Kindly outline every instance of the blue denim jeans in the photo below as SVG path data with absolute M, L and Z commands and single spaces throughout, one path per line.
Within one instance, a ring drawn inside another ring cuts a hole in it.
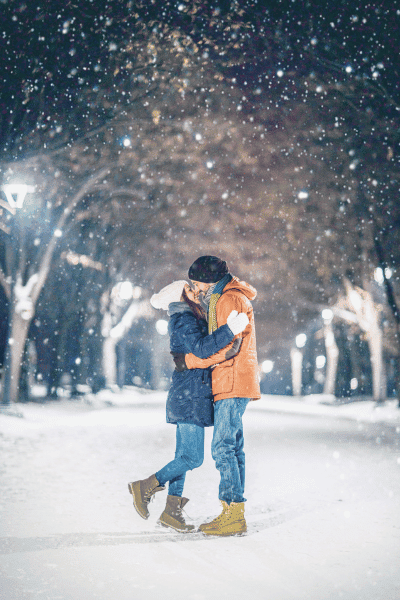
M 159 471 L 154 474 L 161 486 L 169 482 L 168 490 L 168 494 L 181 497 L 183 492 L 186 472 L 202 465 L 204 458 L 204 427 L 193 424 L 182 423 L 178 423 L 176 427 L 176 445 L 175 458 Z
M 214 406 L 214 431 L 212 443 L 212 456 L 220 473 L 219 499 L 229 503 L 246 501 L 243 495 L 245 483 L 245 455 L 243 450 L 244 442 L 242 418 L 250 398 L 229 398 L 217 401 Z

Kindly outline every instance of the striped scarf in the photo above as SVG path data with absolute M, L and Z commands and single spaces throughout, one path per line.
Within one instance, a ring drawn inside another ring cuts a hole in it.
M 216 305 L 218 301 L 222 294 L 225 287 L 232 279 L 232 275 L 228 273 L 218 282 L 216 284 L 213 290 L 209 304 L 208 309 L 208 328 L 209 334 L 213 333 L 218 327 L 216 315 Z

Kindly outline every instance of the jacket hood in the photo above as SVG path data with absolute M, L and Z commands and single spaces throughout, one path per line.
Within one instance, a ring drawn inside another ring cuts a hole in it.
M 238 278 L 233 276 L 231 281 L 224 287 L 224 293 L 228 291 L 235 290 L 239 291 L 245 295 L 251 301 L 255 299 L 257 295 L 257 291 L 254 287 L 247 283 L 238 279 Z
M 178 302 L 173 302 L 169 304 L 168 309 L 168 316 L 171 316 L 175 314 L 181 314 L 185 312 L 192 312 L 191 309 L 186 302 L 180 301 Z

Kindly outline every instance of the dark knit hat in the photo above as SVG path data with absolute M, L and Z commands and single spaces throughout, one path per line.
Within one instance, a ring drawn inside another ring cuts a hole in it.
M 188 275 L 191 280 L 206 283 L 216 283 L 226 275 L 229 271 L 226 262 L 214 256 L 201 256 L 191 266 L 189 270 Z

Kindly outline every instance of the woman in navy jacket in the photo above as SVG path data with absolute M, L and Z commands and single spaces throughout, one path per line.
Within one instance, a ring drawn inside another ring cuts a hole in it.
M 134 506 L 140 516 L 145 519 L 149 518 L 148 504 L 152 496 L 158 491 L 165 489 L 165 484 L 169 482 L 166 506 L 159 520 L 162 525 L 184 532 L 193 530 L 194 526 L 186 523 L 181 510 L 189 500 L 182 496 L 186 472 L 202 465 L 204 457 L 204 427 L 213 425 L 213 403 L 211 385 L 211 372 L 210 368 L 186 369 L 183 362 L 179 367 L 179 358 L 175 359 L 177 367 L 173 373 L 171 386 L 168 394 L 166 410 L 167 422 L 176 424 L 176 445 L 175 458 L 164 467 L 146 479 L 128 483 L 129 490 L 133 497 Z M 248 322 L 247 315 L 233 311 L 229 317 L 227 324 L 219 328 L 212 335 L 207 335 L 207 322 L 200 306 L 194 302 L 194 296 L 186 281 L 176 281 L 164 288 L 151 298 L 151 304 L 156 308 L 167 309 L 170 317 L 168 328 L 169 332 L 171 353 L 176 356 L 192 353 L 202 359 L 208 358 L 229 344 L 236 334 L 244 330 Z

